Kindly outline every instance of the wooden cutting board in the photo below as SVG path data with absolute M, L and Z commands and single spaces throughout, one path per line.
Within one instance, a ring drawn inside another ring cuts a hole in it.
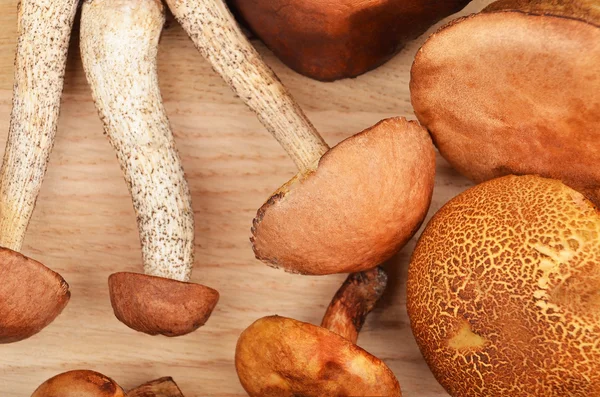
M 244 396 L 232 362 L 239 332 L 264 315 L 278 314 L 317 324 L 344 276 L 311 277 L 292 275 L 270 268 L 255 259 L 248 239 L 251 223 L 256 211 L 270 193 L 296 173 L 293 163 L 257 120 L 203 60 L 181 28 L 170 18 L 162 39 L 159 54 L 159 73 L 162 92 L 191 189 L 196 220 L 196 262 L 193 280 L 220 290 L 221 300 L 205 328 L 181 338 L 152 337 L 132 331 L 116 320 L 112 313 L 107 290 L 107 277 L 114 271 L 141 271 L 140 245 L 132 205 L 114 153 L 103 133 L 81 66 L 77 26 L 71 43 L 57 140 L 23 252 L 61 273 L 71 286 L 72 300 L 61 316 L 41 333 L 23 342 L 0 346 L 0 394 L 4 397 L 29 396 L 43 380 L 70 369 L 94 369 L 114 378 L 126 389 L 156 377 L 173 376 L 186 396 Z M 414 119 L 408 88 L 410 63 L 426 34 L 381 68 L 355 79 L 326 84 L 312 81 L 289 70 L 259 43 L 255 43 L 331 146 L 386 117 L 400 115 Z M 405 307 L 405 279 L 414 240 L 385 265 L 390 274 L 390 284 L 385 296 L 369 318 L 358 341 L 362 347 L 384 360 L 397 375 L 405 396 L 446 396 L 425 364 L 412 337 Z M 0 147 L 5 145 L 11 107 L 14 53 L 16 42 L 16 0 L 0 0 Z M 430 216 L 452 197 L 471 185 L 438 156 L 438 174 Z M 479 11 L 488 1 L 474 1 L 462 14 Z

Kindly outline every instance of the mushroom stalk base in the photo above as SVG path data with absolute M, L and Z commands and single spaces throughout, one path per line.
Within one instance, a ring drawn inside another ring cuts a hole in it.
M 167 4 L 176 18 L 191 38 L 199 51 L 210 63 L 215 71 L 228 83 L 233 90 L 257 115 L 260 121 L 279 142 L 293 160 L 301 172 L 314 170 L 323 154 L 329 150 L 328 146 L 274 73 L 264 62 L 258 53 L 241 31 L 230 11 L 222 0 L 205 0 L 201 1 L 181 0 L 167 0 Z
M 350 274 L 338 291 L 329 306 L 322 321 L 321 326 L 345 338 L 353 343 L 357 343 L 358 335 L 367 317 L 383 294 L 387 284 L 387 276 L 384 270 L 380 266 L 370 270 L 362 272 Z
M 78 0 L 21 0 L 18 7 L 18 38 L 15 67 L 12 110 L 9 131 L 3 162 L 0 172 L 0 246 L 20 252 L 30 219 L 32 215 L 47 167 L 57 128 L 59 112 L 69 41 Z

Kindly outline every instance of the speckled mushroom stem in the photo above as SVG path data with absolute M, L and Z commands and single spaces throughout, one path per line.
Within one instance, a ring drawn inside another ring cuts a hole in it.
M 0 174 L 0 246 L 16 251 L 20 251 L 36 202 L 46 170 L 57 127 L 69 41 L 78 0 L 21 0 L 18 5 L 18 38 L 16 55 L 12 110 L 8 138 Z
M 166 377 L 154 380 L 139 386 L 136 388 L 131 390 L 127 393 L 127 397 L 184 397 L 184 395 L 171 377 Z
M 98 110 L 110 142 L 115 150 L 132 197 L 139 229 L 145 274 L 183 281 L 189 281 L 193 265 L 194 225 L 190 194 L 159 91 L 156 60 L 158 44 L 165 18 L 163 5 L 159 0 L 85 0 L 81 19 L 81 51 L 85 71 Z
M 210 63 L 215 71 L 228 83 L 233 90 L 257 115 L 260 121 L 279 142 L 302 172 L 314 169 L 322 155 L 329 150 L 328 146 L 274 73 L 265 63 L 240 29 L 230 11 L 222 0 L 166 0 L 169 8 L 191 38 L 199 51 Z
M 370 270 L 362 272 L 350 274 L 332 300 L 326 312 L 322 321 L 321 326 L 345 338 L 353 343 L 357 343 L 358 335 L 367 317 L 383 294 L 387 284 L 387 276 L 384 270 L 380 266 Z

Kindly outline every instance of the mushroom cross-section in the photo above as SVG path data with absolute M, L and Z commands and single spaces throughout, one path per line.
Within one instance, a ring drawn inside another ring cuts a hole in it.
M 139 386 L 127 392 L 127 397 L 184 397 L 183 394 L 175 382 L 171 377 L 165 377 L 151 381 Z
M 194 256 L 194 222 L 189 189 L 161 98 L 156 68 L 157 48 L 165 17 L 162 2 L 154 0 L 86 0 L 83 6 L 81 26 L 81 51 L 85 72 L 106 133 L 117 155 L 133 200 L 140 236 L 145 274 L 117 273 L 110 276 L 109 285 L 112 306 L 118 319 L 133 329 L 150 334 L 177 336 L 192 332 L 207 321 L 219 298 L 218 292 L 205 286 L 188 282 L 192 271 Z
M 12 110 L 8 137 L 0 174 L 0 262 L 0 343 L 9 343 L 25 339 L 35 334 L 53 321 L 63 310 L 70 298 L 69 286 L 61 276 L 41 264 L 18 253 L 22 247 L 26 233 L 44 177 L 56 134 L 69 40 L 77 7 L 78 0 L 23 0 L 18 3 L 18 38 L 16 55 Z
M 303 274 L 324 274 L 352 272 L 373 268 L 393 255 L 412 237 L 425 217 L 431 199 L 435 170 L 435 157 L 433 145 L 427 131 L 414 122 L 399 118 L 387 119 L 330 149 L 286 89 L 241 32 L 222 0 L 191 1 L 187 0 L 168 0 L 167 4 L 202 54 L 238 95 L 258 116 L 267 129 L 279 142 L 298 166 L 300 173 L 275 192 L 259 210 L 252 227 L 252 241 L 256 257 L 272 266 Z
M 241 384 L 251 397 L 286 397 L 301 396 L 308 397 L 331 396 L 378 396 L 397 397 L 401 396 L 400 386 L 392 371 L 380 360 L 356 345 L 357 336 L 367 316 L 383 293 L 387 282 L 387 276 L 379 266 L 366 272 L 351 274 L 331 302 L 323 319 L 321 327 L 288 318 L 276 316 L 265 317 L 255 322 L 242 333 L 237 344 L 235 359 L 236 367 Z
M 125 397 L 125 393 L 117 383 L 111 379 L 99 373 L 88 370 L 76 370 L 63 373 L 49 379 L 37 388 L 31 397 Z

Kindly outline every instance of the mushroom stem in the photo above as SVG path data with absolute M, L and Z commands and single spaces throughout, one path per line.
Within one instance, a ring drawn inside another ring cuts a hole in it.
M 204 0 L 200 1 L 178 0 L 167 0 L 167 4 L 176 18 L 191 38 L 199 51 L 210 63 L 215 71 L 230 85 L 233 90 L 257 115 L 260 121 L 279 142 L 302 172 L 313 170 L 324 153 L 330 150 L 328 146 L 302 111 L 298 105 L 270 68 L 265 64 L 258 53 L 242 33 L 230 11 L 222 0 Z
M 70 36 L 78 0 L 20 0 L 18 7 L 18 39 L 16 56 L 12 111 L 8 138 L 0 174 L 0 246 L 20 252 L 47 167 L 57 128 L 65 67 Z
M 381 297 L 387 285 L 387 276 L 384 270 L 379 266 L 370 270 L 362 272 L 350 274 L 338 291 L 332 300 L 328 308 L 322 321 L 321 326 L 345 338 L 353 343 L 357 343 L 358 335 L 365 321 L 367 316 L 372 310 L 377 302 Z
M 193 267 L 194 225 L 190 194 L 159 90 L 156 63 L 159 38 L 165 21 L 164 9 L 161 2 L 156 0 L 84 0 L 81 28 L 81 46 L 83 63 L 87 78 L 106 133 L 112 146 L 115 150 L 132 197 L 139 229 L 145 274 L 188 282 Z
M 166 377 L 154 380 L 139 386 L 131 390 L 127 393 L 127 397 L 184 397 L 183 394 L 177 385 L 171 377 Z

